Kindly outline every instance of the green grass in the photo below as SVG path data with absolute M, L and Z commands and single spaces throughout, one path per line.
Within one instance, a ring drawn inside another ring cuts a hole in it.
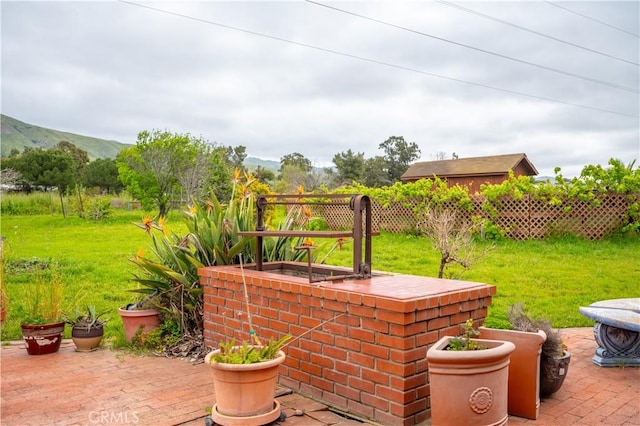
M 140 211 L 115 211 L 113 217 L 99 222 L 95 222 L 74 217 L 64 218 L 60 215 L 14 216 L 2 216 L 1 231 L 5 237 L 5 259 L 7 266 L 5 280 L 9 301 L 8 316 L 2 326 L 2 340 L 20 339 L 20 320 L 24 307 L 22 302 L 25 283 L 34 276 L 25 266 L 54 261 L 60 264 L 65 287 L 65 303 L 63 308 L 72 314 L 75 306 L 93 305 L 109 319 L 104 332 L 109 336 L 122 334 L 122 326 L 116 310 L 135 299 L 135 295 L 128 291 L 136 286 L 130 279 L 137 268 L 130 260 L 139 249 L 150 249 L 150 239 L 143 230 L 132 224 L 140 221 L 145 214 Z M 169 229 L 183 233 L 184 228 L 178 216 L 174 214 L 169 221 Z
M 578 308 L 600 300 L 616 298 L 640 297 L 640 239 L 636 236 L 619 237 L 593 241 L 570 237 L 559 239 L 520 241 L 502 240 L 471 268 L 462 275 L 460 279 L 495 285 L 498 291 L 490 307 L 486 325 L 498 328 L 508 328 L 507 312 L 511 305 L 522 301 L 532 316 L 549 318 L 556 328 L 590 326 L 593 322 L 580 314 Z M 433 250 L 429 241 L 419 236 L 383 234 L 373 239 L 372 262 L 374 270 L 433 277 L 437 275 L 439 264 L 439 254 Z M 330 257 L 328 263 L 336 265 L 351 265 L 351 246 L 349 245 Z
M 462 279 L 496 285 L 497 293 L 490 308 L 487 326 L 508 327 L 507 312 L 510 305 L 523 301 L 532 315 L 550 318 L 554 327 L 590 326 L 592 322 L 579 314 L 578 308 L 599 300 L 640 296 L 640 240 L 637 235 L 590 241 L 577 238 L 554 239 L 545 241 L 501 241 L 482 259 L 463 275 Z M 20 317 L 23 310 L 22 296 L 24 285 L 34 275 L 25 270 L 32 260 L 57 262 L 62 266 L 65 288 L 66 309 L 71 311 L 73 304 L 93 305 L 110 319 L 106 328 L 106 335 L 120 339 L 123 333 L 117 309 L 136 298 L 128 291 L 136 286 L 131 280 L 132 274 L 139 271 L 129 259 L 140 249 L 150 249 L 151 240 L 144 231 L 131 223 L 141 221 L 144 212 L 114 210 L 113 216 L 99 223 L 73 217 L 64 218 L 60 215 L 2 216 L 1 233 L 6 236 L 5 256 L 8 266 L 5 278 L 9 299 L 9 313 L 2 327 L 2 340 L 20 339 Z M 384 233 L 373 240 L 373 266 L 375 270 L 433 277 L 437 275 L 439 257 L 427 239 L 417 236 Z M 351 243 L 329 255 L 327 264 L 352 266 Z M 168 227 L 181 235 L 186 231 L 177 213 L 169 218 Z

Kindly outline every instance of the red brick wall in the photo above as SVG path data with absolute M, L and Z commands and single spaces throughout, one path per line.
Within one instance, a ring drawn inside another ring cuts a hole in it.
M 427 349 L 442 336 L 459 334 L 460 326 L 470 317 L 482 324 L 496 287 L 475 283 L 424 278 L 425 289 L 416 290 L 416 298 L 404 291 L 401 298 L 388 296 L 401 293 L 408 276 L 398 275 L 384 278 L 384 287 L 375 285 L 376 278 L 324 285 L 310 284 L 304 279 L 244 269 L 253 327 L 262 339 L 290 334 L 296 339 L 284 349 L 288 357 L 280 369 L 280 384 L 300 393 L 383 424 L 396 425 L 414 425 L 430 417 Z M 205 343 L 212 347 L 234 335 L 238 341 L 247 340 L 249 327 L 244 300 L 244 292 L 239 268 L 227 266 L 200 269 L 205 301 Z

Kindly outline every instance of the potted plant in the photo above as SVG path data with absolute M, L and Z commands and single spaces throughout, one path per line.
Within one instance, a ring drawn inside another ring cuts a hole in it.
M 244 275 L 242 259 L 240 257 L 240 265 L 249 331 L 250 343 L 246 341 L 237 346 L 235 338 L 219 344 L 219 348 L 207 354 L 204 362 L 211 367 L 216 398 L 216 402 L 211 411 L 211 418 L 215 423 L 223 425 L 265 425 L 281 417 L 281 406 L 275 399 L 275 390 L 279 366 L 285 361 L 285 354 L 281 349 L 292 336 L 286 335 L 278 340 L 270 339 L 265 345 L 261 342 L 253 327 L 249 305 L 247 286 Z
M 502 425 L 508 422 L 508 374 L 510 355 L 516 348 L 512 342 L 495 340 L 472 338 L 479 334 L 473 327 L 473 320 L 469 319 L 465 324 L 463 336 L 445 336 L 435 343 L 427 352 L 431 408 L 431 420 L 433 425 L 450 425 L 454 424 L 477 425 Z
M 542 330 L 537 329 L 533 324 L 528 324 L 525 328 L 521 326 L 519 330 L 496 329 L 479 327 L 480 337 L 487 339 L 510 341 L 515 345 L 515 350 L 511 353 L 508 377 L 509 388 L 508 401 L 508 414 L 537 420 L 540 404 L 540 364 L 541 348 L 546 339 L 546 333 Z M 510 308 L 509 317 L 513 324 L 523 324 L 518 318 L 519 308 L 517 304 Z
M 279 403 L 275 399 L 275 391 L 279 366 L 285 361 L 285 353 L 280 349 L 292 336 L 285 336 L 278 340 L 269 340 L 268 344 L 264 344 L 253 334 L 254 339 L 253 345 L 247 342 L 237 345 L 235 339 L 221 344 L 217 350 L 211 352 L 205 357 L 205 361 L 211 368 L 216 398 L 216 403 L 212 408 L 211 417 L 215 423 L 223 425 L 264 425 L 276 420 L 282 415 Z
M 104 326 L 107 320 L 100 320 L 101 314 L 96 314 L 94 306 L 88 306 L 86 312 L 81 313 L 77 308 L 74 317 L 67 316 L 64 321 L 71 326 L 71 336 L 78 352 L 87 352 L 95 350 L 99 347 L 104 334 Z
M 23 299 L 26 307 L 26 316 L 21 323 L 22 333 L 28 354 L 33 355 L 39 355 L 53 353 L 58 351 L 63 337 L 65 323 L 62 319 L 63 286 L 60 274 L 56 266 L 52 265 L 47 269 L 38 271 L 35 275 L 33 280 L 26 285 Z
M 148 298 L 136 303 L 131 303 L 117 310 L 122 320 L 126 342 L 131 343 L 136 335 L 142 333 L 148 333 L 161 325 L 160 311 L 152 307 Z
M 540 388 L 539 393 L 540 397 L 547 397 L 559 390 L 561 387 L 567 374 L 571 356 L 564 345 L 561 338 L 560 333 L 552 328 L 550 320 L 538 318 L 531 318 L 526 312 L 521 302 L 510 309 L 509 320 L 515 330 L 525 331 L 542 330 L 546 336 L 546 340 L 542 346 L 540 358 Z

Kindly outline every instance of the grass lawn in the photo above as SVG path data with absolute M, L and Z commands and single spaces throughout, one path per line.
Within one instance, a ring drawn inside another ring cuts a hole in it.
M 497 293 L 490 308 L 486 324 L 498 328 L 509 328 L 507 317 L 509 306 L 522 301 L 531 315 L 550 319 L 554 328 L 589 326 L 594 323 L 580 314 L 578 308 L 600 300 L 615 298 L 640 297 L 640 238 L 636 236 L 625 237 L 614 237 L 598 241 L 592 241 L 571 237 L 559 239 L 520 241 L 502 240 L 470 269 L 464 272 L 460 279 L 496 285 Z M 373 270 L 434 277 L 438 275 L 439 254 L 432 249 L 430 241 L 420 236 L 392 234 L 383 234 L 373 238 Z M 351 265 L 350 245 L 332 255 L 327 262 L 336 265 Z
M 2 216 L 1 233 L 6 236 L 4 253 L 7 266 L 5 278 L 9 299 L 8 319 L 2 325 L 2 340 L 21 338 L 20 321 L 23 293 L 21 285 L 32 277 L 33 264 L 54 261 L 60 264 L 64 279 L 66 303 L 64 307 L 70 314 L 74 312 L 73 304 L 96 306 L 97 312 L 106 312 L 105 317 L 110 319 L 105 328 L 105 334 L 112 336 L 123 333 L 117 309 L 135 299 L 135 295 L 127 291 L 136 286 L 130 279 L 139 270 L 130 260 L 140 249 L 150 249 L 151 238 L 132 222 L 140 223 L 145 213 L 139 211 L 115 211 L 112 218 L 96 222 L 73 217 L 64 218 L 60 215 L 14 216 Z M 185 232 L 178 215 L 170 217 L 169 228 L 178 232 Z
M 41 261 L 57 261 L 62 267 L 68 311 L 74 301 L 80 300 L 80 305 L 93 305 L 111 319 L 106 326 L 106 336 L 122 336 L 122 328 L 117 309 L 135 298 L 128 290 L 135 286 L 130 279 L 137 269 L 129 260 L 139 249 L 149 249 L 151 241 L 144 231 L 131 223 L 141 221 L 144 212 L 116 210 L 111 218 L 98 222 L 71 217 L 66 219 L 59 215 L 16 216 L 2 215 L 1 232 L 5 237 L 6 282 L 9 298 L 9 314 L 2 327 L 2 340 L 19 339 L 23 292 L 22 284 L 31 279 L 33 265 Z M 578 308 L 598 300 L 640 296 L 640 237 L 615 237 L 600 241 L 588 241 L 576 238 L 568 238 L 526 242 L 502 241 L 461 278 L 497 286 L 497 294 L 490 309 L 487 324 L 494 327 L 509 327 L 506 319 L 508 307 L 522 300 L 533 315 L 551 318 L 554 327 L 590 326 L 592 322 L 579 314 Z M 427 276 L 437 276 L 439 256 L 432 248 L 429 240 L 418 236 L 395 234 L 383 234 L 373 239 L 373 268 L 377 270 Z M 332 253 L 327 260 L 328 264 L 351 266 L 351 247 L 348 243 L 343 249 Z M 182 235 L 185 228 L 177 213 L 169 217 L 168 228 Z

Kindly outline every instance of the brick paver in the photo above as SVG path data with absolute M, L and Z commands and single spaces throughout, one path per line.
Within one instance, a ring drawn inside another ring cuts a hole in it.
M 0 347 L 1 375 L 0 400 L 0 423 L 4 426 L 55 425 L 204 425 L 205 409 L 215 402 L 210 372 L 205 364 L 193 365 L 181 360 L 149 356 L 139 356 L 103 349 L 89 353 L 76 353 L 73 344 L 65 341 L 57 354 L 29 356 L 20 344 Z M 606 425 L 625 426 L 640 425 L 640 368 L 601 368 L 591 362 L 596 345 L 590 328 L 562 329 L 563 339 L 572 355 L 568 375 L 563 386 L 557 393 L 542 401 L 538 421 L 510 417 L 509 425 Z M 286 394 L 278 398 L 287 417 L 285 421 L 276 423 L 286 426 L 353 426 L 363 424 L 330 410 L 327 406 L 297 394 Z

